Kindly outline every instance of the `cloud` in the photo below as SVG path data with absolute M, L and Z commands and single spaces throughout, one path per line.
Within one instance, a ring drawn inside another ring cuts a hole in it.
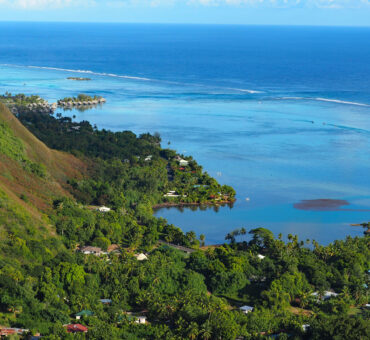
M 356 8 L 366 6 L 370 6 L 370 0 L 109 0 L 106 2 L 120 4 L 126 6 L 171 6 L 179 4 L 206 6 L 239 6 L 264 7 L 303 7 L 332 8 Z M 100 2 L 104 2 L 104 0 L 100 0 Z
M 86 5 L 93 2 L 89 0 L 0 0 L 0 5 L 12 8 L 23 10 L 30 10 L 51 9 L 55 9 L 72 6 L 79 6 Z
M 188 4 L 196 4 L 206 6 L 218 6 L 222 5 L 237 6 L 269 7 L 306 7 L 310 8 L 314 7 L 319 8 L 357 8 L 365 6 L 370 6 L 370 0 L 188 0 Z
M 180 5 L 197 6 L 217 6 L 267 8 L 333 8 L 355 8 L 370 7 L 370 0 L 0 0 L 0 6 L 10 7 L 24 10 L 37 9 L 35 10 L 46 9 L 56 9 L 66 7 L 79 7 L 106 6 L 119 8 L 122 7 L 157 7 L 162 6 L 164 7 Z

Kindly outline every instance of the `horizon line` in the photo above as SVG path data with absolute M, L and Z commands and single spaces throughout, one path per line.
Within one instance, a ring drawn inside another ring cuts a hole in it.
M 67 21 L 57 20 L 53 21 L 41 20 L 0 20 L 0 24 L 5 23 L 34 23 L 57 24 L 109 24 L 116 25 L 120 24 L 143 25 L 174 25 L 205 26 L 256 26 L 279 27 L 322 27 L 329 28 L 327 27 L 338 28 L 370 28 L 370 24 L 368 25 L 349 25 L 345 24 L 341 25 L 319 24 L 268 24 L 264 23 L 254 24 L 245 24 L 239 23 L 235 24 L 231 23 L 204 23 L 182 22 L 135 22 L 119 21 L 115 22 L 105 21 Z

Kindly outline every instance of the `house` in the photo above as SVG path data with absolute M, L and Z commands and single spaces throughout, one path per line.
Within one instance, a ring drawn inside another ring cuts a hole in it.
M 80 320 L 82 318 L 80 317 L 85 317 L 92 316 L 95 314 L 92 311 L 88 310 L 83 310 L 80 312 L 75 314 L 75 316 L 76 320 Z
M 112 245 L 108 246 L 107 251 L 109 253 L 119 254 L 120 252 L 120 246 L 117 244 L 110 244 Z
M 178 161 L 180 166 L 187 166 L 189 163 L 189 161 L 185 160 L 179 156 L 177 156 L 179 155 L 175 156 L 175 160 Z
M 143 253 L 139 253 L 141 254 L 136 254 L 134 255 L 138 261 L 148 260 L 146 259 L 148 259 L 146 255 Z
M 135 322 L 139 324 L 146 324 L 147 317 L 145 316 L 137 316 Z
M 105 212 L 109 212 L 111 209 L 107 207 L 103 206 L 102 206 L 97 209 L 97 210 L 104 213 Z
M 85 246 L 81 248 L 80 247 L 80 252 L 83 252 L 81 253 L 89 255 L 92 254 L 98 256 L 99 256 L 104 253 L 101 248 L 97 247 L 89 246 Z
M 150 161 L 151 161 L 153 156 L 151 155 L 148 156 L 143 160 L 147 162 Z
M 14 328 L 1 328 L 0 331 L 0 336 L 6 336 L 13 335 L 18 334 L 16 335 L 21 335 L 30 331 L 28 329 Z
M 323 296 L 323 300 L 326 300 L 332 297 L 337 297 L 338 295 L 337 293 L 330 291 L 325 291 Z
M 330 291 L 324 291 L 324 292 L 321 298 L 322 300 L 326 300 L 332 297 L 337 297 L 338 295 L 337 293 Z M 319 293 L 317 292 L 315 292 L 310 295 L 312 296 L 319 297 Z
M 112 300 L 110 299 L 100 299 L 99 301 L 104 304 L 111 304 L 112 302 Z
M 189 161 L 182 159 L 179 161 L 179 165 L 182 167 L 188 166 L 189 162 Z
M 303 324 L 302 327 L 303 331 L 306 332 L 307 332 L 310 326 L 309 324 Z
M 175 193 L 177 192 L 173 190 L 171 191 L 170 191 L 166 194 L 164 194 L 164 197 L 177 197 L 181 196 Z
M 248 314 L 248 313 L 253 311 L 254 308 L 250 306 L 246 306 L 248 305 L 240 307 L 240 309 L 243 313 Z
M 80 324 L 69 324 L 62 326 L 65 327 L 68 333 L 85 333 L 89 330 L 88 329 L 87 327 Z
M 258 254 L 257 253 L 257 257 L 261 260 L 262 260 L 266 257 L 264 255 Z
M 132 312 L 127 312 L 125 313 L 128 320 L 128 321 L 133 322 L 140 324 L 146 324 L 147 320 L 147 318 L 146 316 L 133 314 Z

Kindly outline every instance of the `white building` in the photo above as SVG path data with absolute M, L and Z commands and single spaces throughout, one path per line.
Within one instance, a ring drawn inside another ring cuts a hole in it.
M 89 246 L 83 246 L 85 247 L 80 248 L 80 252 L 87 255 L 93 254 L 94 255 L 99 256 L 104 253 L 101 248 L 97 247 Z
M 98 211 L 103 212 L 109 212 L 111 209 L 107 207 L 103 206 L 102 206 L 98 208 Z
M 134 255 L 138 261 L 148 260 L 146 259 L 148 259 L 146 255 L 143 253 L 139 253 L 141 254 L 136 254 Z
M 152 155 L 148 155 L 150 156 L 147 156 L 144 160 L 147 162 L 152 160 Z
M 240 308 L 240 309 L 243 313 L 248 314 L 248 313 L 253 311 L 254 308 L 250 306 L 243 306 L 241 307 Z
M 145 316 L 136 316 L 136 318 L 135 322 L 139 324 L 146 324 L 147 317 Z
M 176 191 L 169 191 L 168 193 L 164 194 L 164 197 L 180 197 L 180 195 L 176 194 Z
M 337 297 L 338 295 L 337 293 L 330 291 L 324 291 L 324 292 L 321 299 L 324 300 L 326 300 L 332 297 Z M 319 297 L 319 293 L 317 292 L 315 292 L 310 295 L 312 296 Z
M 179 161 L 179 165 L 182 166 L 188 166 L 189 162 L 189 161 L 182 159 L 180 160 Z
M 306 332 L 307 332 L 310 326 L 309 324 L 303 324 L 302 327 L 303 331 Z

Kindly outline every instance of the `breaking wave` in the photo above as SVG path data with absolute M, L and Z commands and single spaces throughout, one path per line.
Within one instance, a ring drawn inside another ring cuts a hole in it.
M 184 86 L 197 86 L 205 88 L 213 88 L 223 90 L 229 90 L 246 93 L 253 94 L 264 93 L 261 91 L 246 89 L 236 88 L 217 86 L 213 86 L 201 84 L 181 82 L 175 81 L 154 79 L 150 78 L 133 76 L 127 75 L 122 75 L 111 73 L 96 72 L 89 70 L 71 69 L 65 68 L 61 68 L 45 66 L 24 65 L 6 64 L 0 64 L 0 66 L 25 68 L 38 69 L 58 71 L 75 73 L 93 75 L 107 77 L 112 77 L 116 78 L 129 79 L 139 81 L 146 81 L 159 82 L 169 84 Z
M 355 102 L 339 100 L 337 99 L 333 99 L 317 97 L 283 97 L 278 99 L 285 100 L 309 100 L 326 102 L 339 103 L 339 104 L 352 105 L 368 107 L 370 107 L 370 105 L 368 104 Z
M 87 74 L 101 76 L 113 77 L 120 78 L 137 80 L 144 81 L 152 81 L 153 79 L 141 77 L 125 75 L 121 75 L 110 73 L 95 72 L 90 70 L 81 70 L 71 69 L 61 68 L 42 66 L 25 65 L 25 66 L 21 65 L 3 64 L 1 66 L 20 67 L 30 68 L 37 69 L 41 69 L 59 71 L 77 73 L 83 74 Z

